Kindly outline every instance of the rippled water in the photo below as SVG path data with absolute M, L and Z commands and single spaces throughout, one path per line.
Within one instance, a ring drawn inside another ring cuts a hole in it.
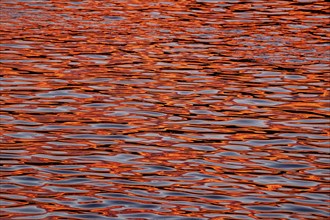
M 327 219 L 329 215 L 329 108 L 329 51 L 328 4 L 322 0 L 274 1 L 259 0 L 253 1 L 229 0 L 162 1 L 114 0 L 103 1 L 75 0 L 68 1 L 42 0 L 1 0 L 1 123 L 2 127 L 1 168 L 1 219 L 215 219 Z

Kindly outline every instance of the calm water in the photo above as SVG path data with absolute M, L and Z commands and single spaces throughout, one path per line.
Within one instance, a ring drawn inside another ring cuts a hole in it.
M 327 219 L 329 215 L 329 161 L 329 56 L 329 4 L 320 0 L 275 1 L 207 0 L 184 1 L 94 0 L 1 0 L 1 123 L 2 127 L 1 162 L 1 219 L 149 219 L 153 220 L 256 219 Z

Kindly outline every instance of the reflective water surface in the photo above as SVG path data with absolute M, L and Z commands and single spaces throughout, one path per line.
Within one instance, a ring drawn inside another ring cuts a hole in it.
M 328 4 L 321 0 L 270 1 L 262 0 L 247 1 L 237 0 L 148 1 L 132 0 L 74 0 L 68 1 L 46 0 L 1 0 L 1 123 L 2 131 L 1 156 L 1 219 L 190 219 L 327 219 L 329 215 L 329 109 L 329 51 Z

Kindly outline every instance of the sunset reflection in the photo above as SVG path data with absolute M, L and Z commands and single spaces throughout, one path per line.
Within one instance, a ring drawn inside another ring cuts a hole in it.
M 112 0 L 98 1 L 80 0 L 70 1 L 4 0 L 0 2 L 1 22 L 1 130 L 3 135 L 1 145 L 1 219 L 215 219 L 327 219 L 329 215 L 329 70 L 329 52 L 327 22 L 328 6 L 325 1 L 229 1 L 207 0 L 185 1 L 126 1 Z

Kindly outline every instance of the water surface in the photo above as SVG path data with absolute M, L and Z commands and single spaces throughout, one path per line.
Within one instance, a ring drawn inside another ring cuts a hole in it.
M 290 1 L 241 1 L 237 0 L 153 1 L 113 0 L 109 1 L 1 0 L 1 8 L 1 124 L 2 128 L 1 159 L 1 219 L 165 219 L 169 220 L 238 219 L 325 219 L 329 216 L 329 76 L 329 53 L 328 4 L 322 0 Z

